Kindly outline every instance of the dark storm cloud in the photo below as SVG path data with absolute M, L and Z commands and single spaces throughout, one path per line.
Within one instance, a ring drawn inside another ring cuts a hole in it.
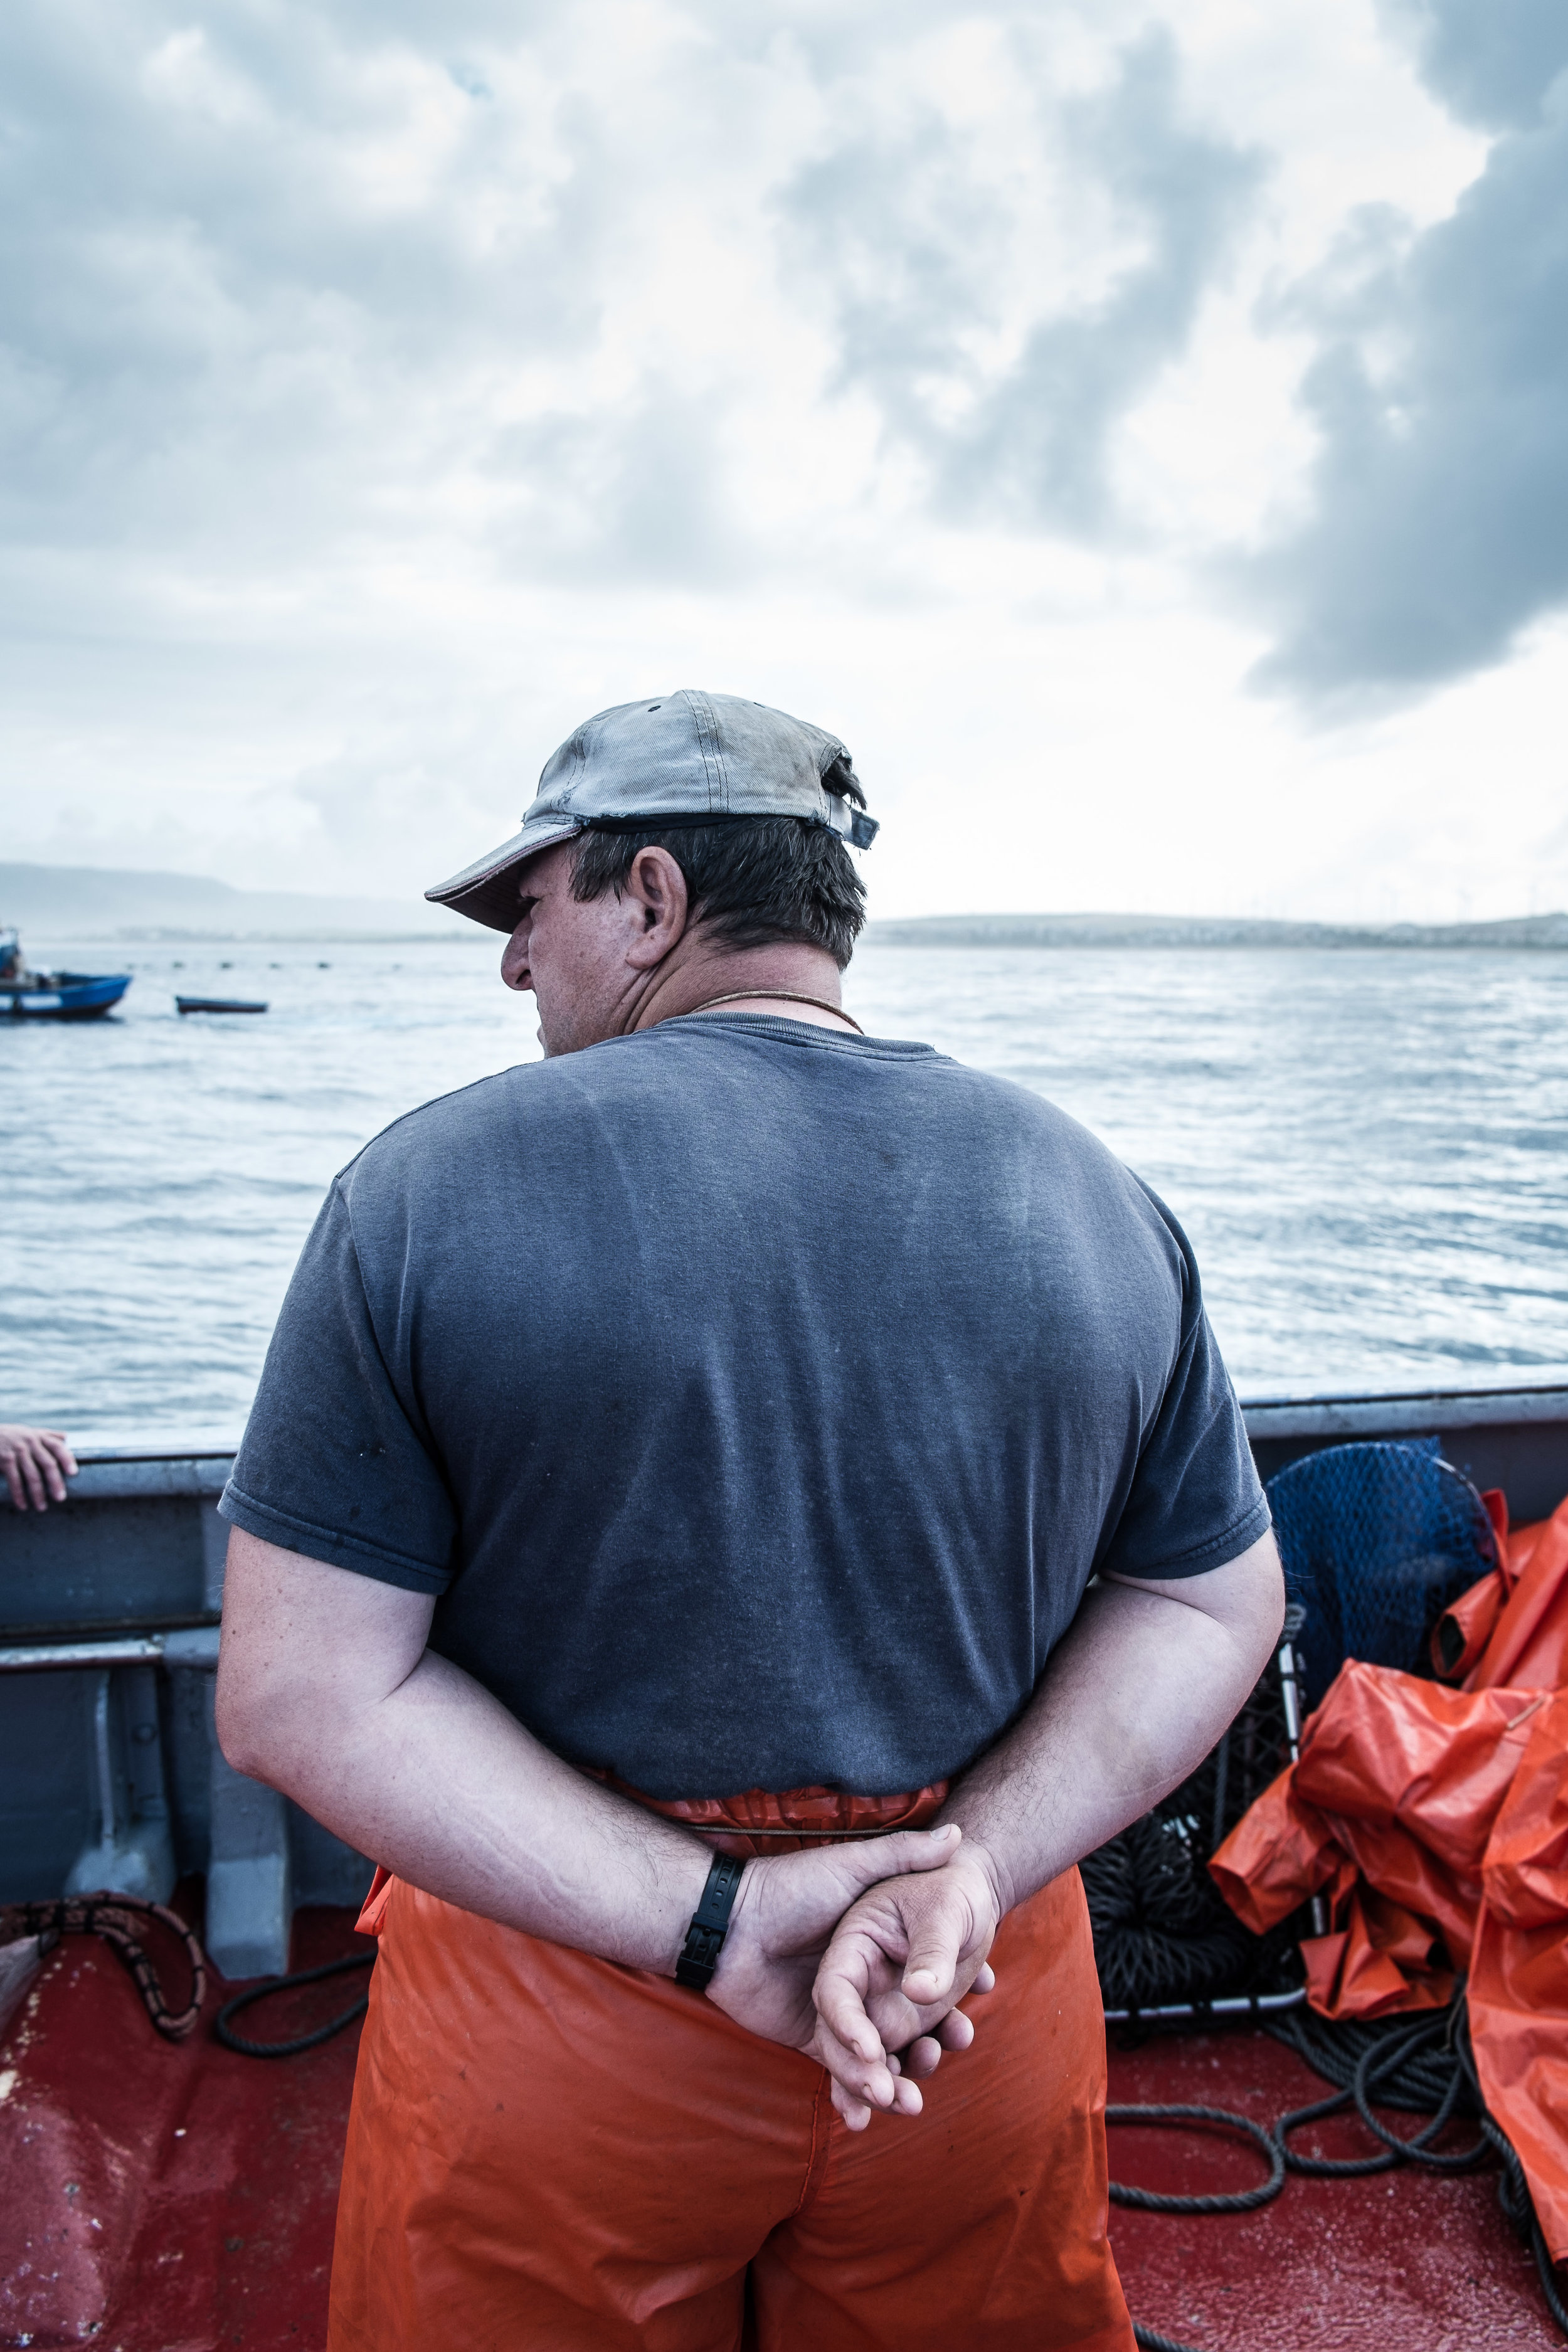
M 1559 0 L 1385 0 L 1384 15 L 1391 29 L 1411 42 L 1426 84 L 1458 117 L 1490 131 L 1539 123 L 1550 86 L 1568 64 L 1568 12 Z
M 1101 294 L 1083 306 L 1063 308 L 1059 280 L 1016 238 L 1009 197 L 986 177 L 984 133 L 957 131 L 934 116 L 911 122 L 898 140 L 852 140 L 800 174 L 784 201 L 799 251 L 816 281 L 833 290 L 840 383 L 871 394 L 890 433 L 925 459 L 933 505 L 947 519 L 1100 536 L 1120 523 L 1111 478 L 1115 429 L 1186 347 L 1202 301 L 1222 268 L 1263 176 L 1258 156 L 1189 123 L 1183 110 L 1176 48 L 1167 31 L 1152 27 L 1121 55 L 1112 84 L 1092 101 L 1054 102 L 1042 76 L 1035 93 L 1042 142 L 1109 213 L 1118 239 L 1135 249 Z M 984 359 L 985 341 L 1023 290 L 1030 311 L 1016 354 L 999 367 Z M 1018 71 L 1030 71 L 1032 51 L 1018 45 Z
M 1278 645 L 1258 672 L 1261 682 L 1310 698 L 1410 694 L 1502 658 L 1525 625 L 1568 601 L 1568 13 L 1561 0 L 1423 0 L 1393 18 L 1415 38 L 1424 78 L 1457 115 L 1500 131 L 1482 172 L 1447 219 L 1415 236 L 1387 214 L 1360 215 L 1327 267 L 1292 293 L 1286 314 L 1319 339 L 1302 394 L 1321 438 L 1306 521 L 1247 572 L 1248 586 L 1279 626 Z

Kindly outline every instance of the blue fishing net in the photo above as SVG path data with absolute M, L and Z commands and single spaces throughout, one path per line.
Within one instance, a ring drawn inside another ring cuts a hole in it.
M 1436 1436 L 1406 1441 L 1343 1444 L 1310 1454 L 1278 1473 L 1267 1487 L 1289 1597 L 1305 1613 L 1296 1649 L 1307 1708 L 1318 1706 L 1346 1657 L 1429 1675 L 1428 1639 L 1441 1612 L 1497 1562 L 1496 1540 L 1481 1500 L 1470 1482 L 1444 1460 Z

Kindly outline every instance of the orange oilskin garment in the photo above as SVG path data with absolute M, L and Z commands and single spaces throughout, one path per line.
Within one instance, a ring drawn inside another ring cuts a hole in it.
M 1470 1959 L 1468 2011 L 1478 2075 L 1489 2108 L 1513 2145 L 1529 2180 L 1544 2237 L 1555 2262 L 1568 2261 L 1568 1689 L 1551 1696 L 1531 1722 L 1531 1738 L 1495 1823 L 1483 1868 L 1485 1895 Z
M 1373 2017 L 1403 2010 L 1446 2006 L 1457 1971 L 1467 1966 L 1482 1900 L 1484 1863 L 1492 1829 L 1546 1699 L 1539 1692 L 1458 1693 L 1406 1674 L 1348 1660 L 1303 1731 L 1300 1760 L 1277 1778 L 1216 1851 L 1209 1868 L 1231 1908 L 1257 1933 L 1277 1925 L 1314 1894 L 1325 1894 L 1329 1932 L 1303 1942 L 1310 2003 L 1328 2018 Z
M 489 2352 L 1133 2352 L 1133 2336 L 1109 2245 L 1103 2026 L 1086 1905 L 1074 1870 L 1007 1916 L 994 1946 L 997 1990 L 969 2004 L 978 2028 L 972 2050 L 945 2056 L 916 2119 L 881 2117 L 851 2134 L 832 2110 L 826 2071 L 804 2054 L 758 2039 L 675 1982 L 497 1926 L 380 1874 L 361 1924 L 381 1937 L 350 2118 L 332 2282 L 329 2352 L 423 2352 L 455 2344 Z M 929 1820 L 942 1796 L 869 1801 L 821 1790 L 657 1808 L 735 1852 L 774 1852 L 796 1830 L 856 1835 Z
M 1568 2261 L 1568 1502 L 1549 1520 L 1510 1533 L 1500 1496 L 1487 1497 L 1500 1537 L 1500 1566 L 1458 1601 L 1434 1636 L 1434 1656 L 1464 1684 L 1458 1690 L 1358 1661 L 1348 1661 L 1303 1731 L 1300 1759 L 1268 1789 L 1215 1854 L 1209 1867 L 1228 1904 L 1257 1932 L 1279 1923 L 1313 1894 L 1325 1898 L 1328 1932 L 1302 1943 L 1310 2004 L 1328 2018 L 1364 2018 L 1445 2005 L 1464 1972 L 1477 2072 L 1489 2108 L 1519 2153 L 1552 2259 Z
M 1435 1661 L 1443 1671 L 1445 1629 L 1453 1622 L 1465 1643 L 1458 1664 L 1448 1672 L 1464 1675 L 1467 1690 L 1505 1685 L 1514 1687 L 1555 1689 L 1568 1685 L 1568 1503 L 1566 1499 L 1551 1518 L 1510 1532 L 1505 1509 L 1500 1514 L 1500 1566 L 1466 1593 L 1440 1624 L 1434 1638 Z

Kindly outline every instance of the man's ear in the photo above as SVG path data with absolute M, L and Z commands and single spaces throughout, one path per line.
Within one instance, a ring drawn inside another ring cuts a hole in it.
M 687 929 L 689 908 L 688 887 L 679 864 L 666 849 L 648 846 L 638 852 L 621 887 L 622 903 L 632 910 L 635 919 L 634 936 L 626 950 L 628 963 L 640 970 L 652 970 L 670 953 Z

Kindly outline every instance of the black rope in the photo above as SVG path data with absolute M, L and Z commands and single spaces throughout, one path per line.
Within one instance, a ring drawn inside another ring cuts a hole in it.
M 1267 2030 L 1296 2051 L 1314 2071 L 1341 2086 L 1336 2097 L 1282 2118 L 1276 2129 L 1290 2169 L 1324 2174 L 1379 2171 L 1408 2159 L 1444 2170 L 1468 2170 L 1491 2151 L 1500 2158 L 1499 2202 L 1505 2218 L 1532 2253 L 1547 2308 L 1561 2332 L 1568 2338 L 1568 2301 L 1537 2218 L 1526 2175 L 1510 2140 L 1485 2108 L 1471 2046 L 1463 1982 L 1447 2011 L 1413 2021 L 1406 2016 L 1380 2023 L 1331 2023 L 1305 2011 L 1268 2020 Z M 1314 2116 L 1344 2108 L 1352 2099 L 1362 2120 L 1384 2145 L 1377 2156 L 1364 2159 L 1331 2159 L 1301 2156 L 1285 2145 L 1287 2132 Z M 1476 2146 L 1444 2156 L 1428 2146 L 1443 2124 L 1457 2115 L 1476 2116 L 1479 2137 Z M 1434 2121 L 1408 2139 L 1391 2132 L 1371 2113 L 1373 2090 L 1380 2106 L 1430 2115 Z
M 1108 2192 L 1112 2202 L 1139 2210 L 1185 2214 L 1234 2212 L 1255 2210 L 1277 2198 L 1286 2183 L 1284 2155 L 1268 2131 L 1247 2117 L 1202 2105 L 1110 2105 L 1105 2111 L 1106 2125 L 1198 2124 L 1238 2132 L 1254 2142 L 1269 2164 L 1269 2179 L 1249 2190 L 1225 2194 L 1184 2196 L 1164 2195 L 1110 2181 Z M 1142 2352 L 1194 2352 L 1196 2348 L 1134 2321 L 1134 2338 Z
M 1097 1965 L 1105 2008 L 1127 2011 L 1250 1990 L 1273 1956 L 1231 1913 L 1207 1874 L 1205 1844 L 1187 1817 L 1150 1813 L 1079 1864 L 1095 1939 Z M 1204 1837 L 1213 1797 L 1204 1796 Z
M 1301 1979 L 1296 1948 L 1305 1923 L 1293 1917 L 1260 1938 L 1236 1918 L 1208 1873 L 1208 1857 L 1289 1758 L 1289 1726 L 1278 1659 L 1274 1661 L 1216 1746 L 1175 1790 L 1079 1864 L 1089 1915 L 1104 2007 L 1119 2014 L 1294 1989 Z
M 1268 2180 L 1247 2190 L 1194 2195 L 1168 2195 L 1110 2181 L 1108 2193 L 1113 2202 L 1137 2210 L 1181 2213 L 1228 2213 L 1253 2210 L 1277 2198 L 1286 2182 L 1286 2163 L 1282 2151 L 1267 2128 L 1237 2114 L 1204 2105 L 1110 2105 L 1105 2110 L 1106 2125 L 1192 2124 L 1236 2132 L 1252 2140 L 1270 2167 Z
M 1489 2152 L 1485 2137 L 1458 2151 L 1438 2151 L 1431 2145 L 1456 2114 L 1479 2115 L 1479 2101 L 1471 2095 L 1455 2048 L 1456 2010 L 1399 2020 L 1380 2032 L 1362 2032 L 1359 2042 L 1341 2051 L 1295 2016 L 1270 2028 L 1317 2070 L 1342 2085 L 1331 2097 L 1284 2115 L 1274 2130 L 1289 2168 L 1317 2177 L 1352 2177 L 1381 2172 L 1410 2160 L 1439 2171 L 1472 2169 Z M 1352 2103 L 1363 2125 L 1382 2145 L 1381 2152 L 1364 2158 L 1333 2158 L 1300 2153 L 1289 2147 L 1289 2135 L 1308 2123 L 1343 2110 Z M 1373 2111 L 1373 2092 L 1383 2104 L 1431 2116 L 1424 2128 L 1408 2137 L 1391 2131 Z
M 220 2009 L 215 2020 L 214 2032 L 220 2043 L 237 2053 L 258 2058 L 279 2058 L 297 2054 L 325 2042 L 362 2015 L 368 2008 L 368 1991 L 346 2011 L 312 2032 L 280 2042 L 255 2042 L 235 2032 L 229 2021 L 248 2006 L 280 1992 L 374 1964 L 375 1951 L 341 1958 L 313 1969 L 268 1979 L 233 1997 Z
M 1280 2194 L 1288 2171 L 1317 2177 L 1351 2177 L 1387 2170 L 1408 2162 L 1451 2174 L 1471 2169 L 1494 2153 L 1500 2161 L 1499 2202 L 1508 2222 L 1531 2252 L 1548 2313 L 1568 2338 L 1568 2294 L 1541 2229 L 1523 2168 L 1510 2141 L 1485 2107 L 1471 2049 L 1463 1982 L 1447 2010 L 1372 2021 L 1330 2021 L 1304 2010 L 1270 2016 L 1266 2029 L 1337 2088 L 1330 2097 L 1282 2116 L 1270 2130 L 1227 2111 L 1184 2105 L 1110 2106 L 1106 2124 L 1205 2124 L 1242 2133 L 1269 2157 L 1269 2179 L 1252 2189 L 1214 2196 L 1171 2196 L 1110 2183 L 1111 2201 L 1141 2210 L 1184 2214 L 1253 2210 Z M 1380 2147 L 1366 2157 L 1331 2158 L 1296 2149 L 1289 2138 L 1309 2123 L 1352 2108 Z M 1474 2118 L 1479 2135 L 1473 2145 L 1440 2151 L 1434 2144 L 1451 2122 Z M 1194 2348 L 1134 2322 L 1135 2339 L 1145 2352 L 1194 2352 Z M 1429 2119 L 1413 2134 L 1395 2132 L 1375 2109 L 1424 2116 Z

